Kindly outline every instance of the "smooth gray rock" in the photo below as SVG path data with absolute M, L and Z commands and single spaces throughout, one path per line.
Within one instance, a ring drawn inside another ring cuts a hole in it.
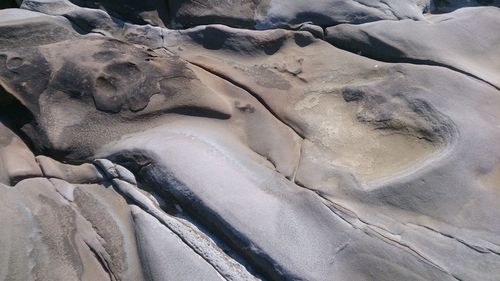
M 33 178 L 24 180 L 12 187 L 0 184 L 1 218 L 3 225 L 0 232 L 0 247 L 2 254 L 0 261 L 0 277 L 4 280 L 32 280 L 37 278 L 43 280 L 144 280 L 138 258 L 131 222 L 126 203 L 117 193 L 98 185 L 88 185 L 76 186 L 57 179 Z
M 478 78 L 500 88 L 500 35 L 497 31 L 497 27 L 500 23 L 500 9 L 493 7 L 482 7 L 478 8 L 464 8 L 448 14 L 427 16 L 426 21 L 382 21 L 359 25 L 340 25 L 327 28 L 326 40 L 336 46 L 347 50 L 377 59 L 389 62 L 404 62 L 443 66 Z
M 211 265 L 186 245 L 182 241 L 179 237 L 153 217 L 137 207 L 132 207 L 132 216 L 135 224 L 138 246 L 141 251 L 142 264 L 146 270 L 149 280 L 213 280 L 225 280 L 214 269 Z
M 253 163 L 238 155 L 237 144 L 221 146 L 212 136 L 212 143 L 206 143 L 210 138 L 210 133 L 198 128 L 186 135 L 187 125 L 176 130 L 157 130 L 140 135 L 127 137 L 110 152 L 144 150 L 147 155 L 156 155 L 158 160 L 157 164 L 149 165 L 145 176 L 158 183 L 158 188 L 173 196 L 181 202 L 183 207 L 203 222 L 215 227 L 214 231 L 226 239 L 237 245 L 235 249 L 245 256 L 270 278 L 321 280 L 329 280 L 331 276 L 342 276 L 343 272 L 357 272 L 357 276 L 366 278 L 381 265 L 374 261 L 361 255 L 356 263 L 339 266 L 331 266 L 331 261 L 348 243 L 355 248 L 367 248 L 371 255 L 381 256 L 391 261 L 376 276 L 389 280 L 407 279 L 418 280 L 418 276 L 424 276 L 429 280 L 437 279 L 452 280 L 448 273 L 442 269 L 429 266 L 427 261 L 421 260 L 395 243 L 391 246 L 376 238 L 371 238 L 371 229 L 346 223 L 342 218 L 329 210 L 318 196 L 295 185 L 290 184 L 280 176 L 259 168 Z M 229 147 L 237 146 L 228 151 L 216 149 L 216 147 Z M 148 145 L 144 146 L 144 139 L 149 139 Z M 412 267 L 407 271 L 400 268 L 408 268 L 411 263 Z M 279 272 L 282 277 L 276 276 L 274 272 Z M 210 128 L 209 124 L 205 124 L 203 128 Z M 183 172 L 188 165 L 189 172 Z M 165 146 L 157 145 L 162 142 Z
M 500 1 L 496 0 L 432 0 L 431 3 L 430 9 L 432 13 L 448 13 L 461 8 L 467 7 L 486 6 L 493 6 L 500 7 Z
M 20 9 L 2 10 L 0 53 L 0 230 L 0 280 L 312 280 L 497 280 L 500 273 L 500 192 L 500 97 L 498 89 L 496 7 L 466 8 L 439 15 L 429 14 L 428 1 L 232 1 L 184 1 L 170 2 L 167 16 L 160 13 L 165 3 L 126 1 L 121 7 L 112 1 L 25 0 Z
M 497 178 L 498 150 L 484 152 L 487 143 L 495 143 L 499 133 L 498 126 L 498 90 L 488 84 L 442 67 L 385 64 L 329 47 L 324 42 L 307 37 L 303 33 L 242 31 L 223 27 L 211 27 L 228 38 L 208 55 L 199 55 L 206 42 L 192 33 L 206 33 L 208 27 L 185 31 L 186 36 L 173 38 L 172 46 L 190 38 L 199 38 L 196 44 L 178 53 L 187 60 L 240 85 L 261 98 L 280 119 L 285 121 L 305 138 L 295 180 L 305 186 L 318 191 L 340 213 L 345 212 L 358 223 L 373 225 L 389 232 L 380 231 L 380 235 L 391 236 L 408 230 L 407 223 L 421 225 L 444 237 L 454 237 L 447 243 L 465 243 L 466 247 L 459 250 L 478 249 L 488 269 L 483 271 L 464 260 L 450 274 L 467 280 L 480 279 L 494 280 L 498 248 L 495 238 L 497 214 L 483 212 L 479 206 L 488 206 L 492 210 L 498 195 L 490 182 L 492 178 Z M 452 264 L 447 256 L 433 257 L 429 261 L 445 272 Z M 427 256 L 413 240 L 403 241 L 397 240 L 427 258 Z M 272 55 L 262 50 L 262 46 L 276 46 Z M 276 87 L 281 80 L 287 80 L 291 87 Z M 266 79 L 272 75 L 274 83 L 267 83 Z M 463 205 L 470 205 L 466 212 L 461 211 Z M 491 186 L 484 190 L 478 186 Z M 473 229 L 489 229 L 484 232 Z M 485 185 L 484 176 L 490 184 Z M 464 171 L 482 171 L 468 173 Z
M 54 178 L 64 180 L 72 183 L 79 184 L 102 183 L 104 179 L 101 173 L 97 169 L 94 165 L 86 163 L 79 165 L 74 165 L 64 164 L 45 156 L 41 155 L 36 157 L 36 160 L 41 170 L 44 177 L 50 178 Z

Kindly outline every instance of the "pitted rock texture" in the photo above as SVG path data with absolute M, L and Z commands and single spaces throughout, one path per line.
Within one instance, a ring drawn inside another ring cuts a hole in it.
M 411 0 L 231 1 L 200 0 L 196 1 L 26 0 L 5 2 L 0 11 L 0 267 L 0 280 L 149 280 L 355 280 L 499 280 L 500 268 L 500 67 L 499 1 L 450 0 L 446 1 Z

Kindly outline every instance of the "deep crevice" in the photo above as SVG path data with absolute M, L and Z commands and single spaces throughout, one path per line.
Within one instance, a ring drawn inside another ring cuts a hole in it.
M 215 110 L 207 107 L 195 106 L 181 106 L 172 108 L 158 112 L 156 112 L 140 115 L 144 118 L 147 117 L 151 117 L 164 114 L 175 114 L 194 117 L 207 118 L 223 120 L 227 120 L 231 118 L 231 115 L 226 113 Z
M 14 0 L 0 0 L 0 9 L 16 8 L 20 8 L 19 7 L 18 3 Z
M 30 137 L 23 131 L 23 127 L 31 123 L 35 122 L 35 118 L 29 109 L 25 106 L 15 97 L 8 92 L 0 85 L 0 123 L 1 123 L 19 137 L 28 147 L 32 151 L 36 151 L 35 146 Z

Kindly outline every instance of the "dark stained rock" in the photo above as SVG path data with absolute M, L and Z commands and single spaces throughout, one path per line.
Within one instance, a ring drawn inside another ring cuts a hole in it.
M 0 9 L 17 8 L 19 7 L 19 5 L 16 0 L 8 0 L 0 2 Z
M 345 22 L 352 23 L 360 23 L 380 20 L 416 19 L 422 19 L 422 13 L 427 7 L 426 1 L 416 1 L 412 0 L 398 1 L 334 0 L 306 1 L 265 0 L 237 1 L 226 1 L 205 0 L 199 1 L 187 0 L 171 1 L 169 5 L 174 23 L 185 28 L 205 24 L 223 24 L 236 27 L 266 29 L 306 22 L 311 22 L 316 25 L 327 26 Z
M 164 27 L 168 22 L 168 11 L 169 5 L 168 0 L 163 1 L 161 0 L 125 0 L 127 1 L 119 0 L 69 0 L 73 3 L 81 7 L 93 8 L 95 9 L 99 8 L 105 10 L 110 16 L 137 24 L 150 24 Z

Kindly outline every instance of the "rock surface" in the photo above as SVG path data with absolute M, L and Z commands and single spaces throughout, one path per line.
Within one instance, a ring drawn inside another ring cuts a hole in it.
M 332 0 L 310 1 L 146 1 L 26 0 L 0 9 L 0 222 L 0 280 L 442 280 L 497 280 L 500 275 L 500 90 L 500 34 L 496 30 L 500 17 L 497 1 L 374 1 Z
M 411 63 L 443 66 L 479 79 L 500 88 L 500 40 L 496 27 L 500 24 L 500 8 L 481 7 L 477 8 L 462 9 L 446 14 L 428 16 L 426 21 L 382 21 L 360 25 L 343 24 L 327 28 L 326 40 L 336 46 L 347 50 L 377 59 L 389 62 L 406 62 Z M 463 34 L 475 34 L 473 39 L 469 36 Z

